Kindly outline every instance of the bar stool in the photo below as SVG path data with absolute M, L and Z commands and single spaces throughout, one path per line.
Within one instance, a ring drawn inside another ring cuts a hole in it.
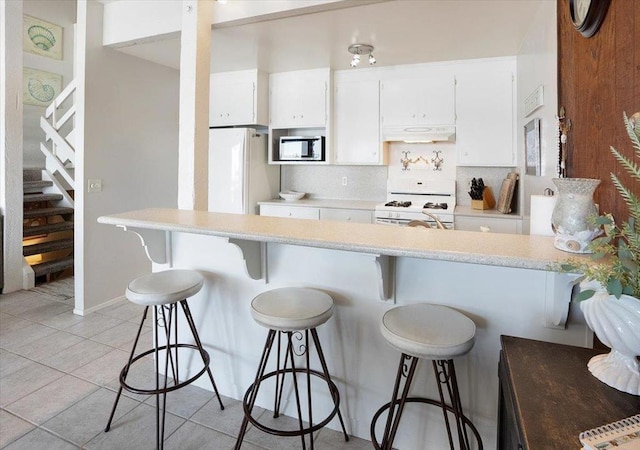
M 156 448 L 163 448 L 167 393 L 181 388 L 191 383 L 207 372 L 222 410 L 224 408 L 209 366 L 210 358 L 208 353 L 203 347 L 198 334 L 186 299 L 200 291 L 204 282 L 202 275 L 194 270 L 172 269 L 139 277 L 130 282 L 126 290 L 126 298 L 136 304 L 145 306 L 137 334 L 127 363 L 122 370 L 119 377 L 120 385 L 105 431 L 109 431 L 123 388 L 132 393 L 147 395 L 156 395 Z M 155 388 L 134 387 L 127 383 L 127 376 L 133 364 L 152 353 L 154 353 L 156 377 Z M 180 381 L 178 358 L 178 349 L 188 349 L 198 351 L 204 366 L 195 374 L 186 380 Z M 150 307 L 153 307 L 154 339 L 154 348 L 135 354 L 139 338 Z M 182 308 L 195 344 L 178 343 L 178 302 Z M 159 344 L 159 334 L 164 327 L 165 346 Z M 160 372 L 160 357 L 164 357 L 164 376 Z M 162 420 L 160 416 L 160 394 L 162 394 Z M 162 384 L 160 378 L 165 378 Z M 172 385 L 168 385 L 171 378 Z
M 471 422 L 463 413 L 458 388 L 453 358 L 469 353 L 474 344 L 476 326 L 473 321 L 464 315 L 446 306 L 430 304 L 415 304 L 393 308 L 386 312 L 382 318 L 380 331 L 390 345 L 402 353 L 399 365 L 391 402 L 384 404 L 374 415 L 371 425 L 371 438 L 374 448 L 378 449 L 390 450 L 396 435 L 402 414 L 406 403 L 416 402 L 434 405 L 442 409 L 450 447 L 454 449 L 454 438 L 449 420 L 449 412 L 454 415 L 457 438 L 460 449 L 470 449 L 468 428 L 474 435 L 478 448 L 482 450 L 482 443 L 479 433 Z M 419 359 L 431 359 L 439 393 L 440 400 L 417 397 L 407 397 Z M 376 421 L 385 410 L 389 410 L 383 437 L 380 443 L 376 439 L 375 433 Z M 445 401 L 443 386 L 445 386 L 450 402 Z M 403 378 L 406 378 L 400 398 L 398 398 Z
M 330 295 L 315 289 L 290 287 L 271 290 L 263 293 L 254 298 L 251 305 L 251 313 L 254 320 L 260 325 L 269 329 L 266 341 L 254 383 L 249 386 L 243 398 L 244 419 L 236 443 L 235 449 L 240 449 L 249 423 L 264 432 L 275 435 L 288 437 L 301 436 L 302 448 L 306 449 L 305 435 L 309 435 L 310 448 L 314 449 L 313 434 L 329 423 L 337 413 L 345 438 L 345 442 L 349 440 L 339 408 L 340 398 L 339 392 L 329 373 L 316 328 L 330 319 L 333 313 L 333 300 Z M 279 416 L 284 386 L 284 381 L 287 374 L 291 374 L 296 402 L 299 430 L 284 430 L 267 427 L 251 415 L 259 390 L 265 380 L 275 377 L 274 418 Z M 334 408 L 324 419 L 314 424 L 311 391 L 311 375 L 325 382 L 333 401 Z M 297 374 L 305 375 L 307 387 L 307 399 L 308 409 L 307 416 L 308 426 L 304 426 L 303 419 L 299 383 Z M 310 333 L 322 368 L 322 373 L 310 368 L 310 346 L 309 335 Z M 277 335 L 276 369 L 265 374 L 268 361 Z M 296 356 L 305 356 L 305 367 L 297 367 L 294 360 Z M 284 362 L 281 361 L 281 338 L 284 334 L 285 346 Z

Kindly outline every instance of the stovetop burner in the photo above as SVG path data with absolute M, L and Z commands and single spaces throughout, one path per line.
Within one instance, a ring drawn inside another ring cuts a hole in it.
M 448 204 L 443 202 L 442 203 L 438 203 L 428 202 L 424 204 L 423 208 L 426 209 L 448 209 Z
M 384 206 L 398 207 L 402 207 L 406 208 L 412 205 L 411 201 L 400 201 L 394 200 L 384 204 Z

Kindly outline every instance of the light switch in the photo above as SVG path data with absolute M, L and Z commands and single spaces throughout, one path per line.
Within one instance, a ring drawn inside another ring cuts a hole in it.
M 100 179 L 89 179 L 88 182 L 88 191 L 89 193 L 96 192 L 101 192 L 102 190 L 102 180 Z

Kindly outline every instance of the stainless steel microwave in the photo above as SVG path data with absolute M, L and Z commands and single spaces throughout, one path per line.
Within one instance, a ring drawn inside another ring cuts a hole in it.
M 325 161 L 325 136 L 281 136 L 279 146 L 279 161 Z

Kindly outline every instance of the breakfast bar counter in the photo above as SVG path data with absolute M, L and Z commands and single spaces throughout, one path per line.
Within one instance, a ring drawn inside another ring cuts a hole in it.
M 322 290 L 333 296 L 334 317 L 319 330 L 330 371 L 341 394 L 341 405 L 349 433 L 368 440 L 371 417 L 382 404 L 388 402 L 398 356 L 379 333 L 381 315 L 398 304 L 433 303 L 450 306 L 472 319 L 477 326 L 475 345 L 467 355 L 456 359 L 456 370 L 463 407 L 482 435 L 484 448 L 496 448 L 498 404 L 498 365 L 501 334 L 583 347 L 591 346 L 594 337 L 577 306 L 570 302 L 572 284 L 577 275 L 554 272 L 553 267 L 571 256 L 554 248 L 551 237 L 396 227 L 380 225 L 228 214 L 170 209 L 147 209 L 99 217 L 98 222 L 117 226 L 139 235 L 155 271 L 176 268 L 198 269 L 206 277 L 203 289 L 188 302 L 204 345 L 209 354 L 220 393 L 239 400 L 253 379 L 260 356 L 264 330 L 251 319 L 250 302 L 258 294 L 278 287 L 303 286 Z M 396 442 L 398 448 L 443 448 L 447 446 L 440 410 L 416 406 L 407 409 Z M 429 365 L 422 363 L 412 384 L 417 395 L 435 398 L 438 394 Z M 313 406 L 332 408 L 332 398 L 319 395 Z M 295 416 L 295 401 L 283 401 L 285 415 Z M 258 399 L 258 406 L 272 408 L 271 404 Z M 339 423 L 333 421 L 328 426 L 339 430 Z
M 546 236 L 518 235 L 456 231 L 406 227 L 398 227 L 353 223 L 317 221 L 248 215 L 229 214 L 175 209 L 146 209 L 100 217 L 99 222 L 123 227 L 209 235 L 253 241 L 279 243 L 392 256 L 398 256 L 529 269 L 550 270 L 553 265 L 566 260 L 570 255 L 553 247 L 553 238 Z

